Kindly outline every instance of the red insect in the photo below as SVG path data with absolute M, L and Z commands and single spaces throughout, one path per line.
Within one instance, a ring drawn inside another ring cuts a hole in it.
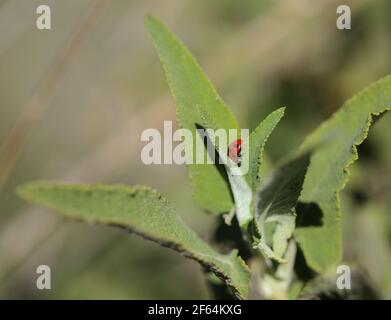
M 238 164 L 240 164 L 241 151 L 242 147 L 242 143 L 243 143 L 242 139 L 240 139 L 233 141 L 228 148 L 227 155 L 231 160 Z

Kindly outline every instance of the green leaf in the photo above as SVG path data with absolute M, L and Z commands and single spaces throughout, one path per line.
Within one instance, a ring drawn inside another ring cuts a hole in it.
M 372 115 L 378 115 L 391 107 L 391 76 L 387 76 L 371 85 L 345 103 L 342 108 L 326 121 L 305 140 L 301 148 L 302 151 L 320 144 L 312 155 L 300 200 L 306 203 L 317 203 L 322 213 L 321 225 L 309 225 L 297 228 L 296 235 L 309 266 L 319 272 L 324 272 L 327 268 L 339 263 L 342 257 L 341 230 L 339 196 L 339 192 L 346 184 L 349 176 L 348 167 L 358 158 L 356 146 L 362 143 L 367 136 L 372 122 Z
M 177 107 L 177 116 L 182 128 L 186 128 L 191 130 L 193 134 L 193 146 L 196 146 L 196 139 L 201 139 L 196 132 L 197 126 L 202 123 L 202 118 L 197 106 L 200 105 L 207 107 L 215 125 L 219 128 L 226 129 L 238 129 L 238 125 L 235 119 L 199 66 L 191 54 L 179 40 L 159 21 L 155 18 L 151 16 L 146 16 L 145 23 L 158 54 L 164 68 L 169 85 Z M 218 214 L 229 211 L 233 206 L 232 196 L 228 185 L 224 177 L 214 165 L 196 164 L 189 164 L 188 167 L 194 190 L 194 196 L 195 200 L 199 206 L 210 212 Z
M 219 254 L 200 238 L 175 214 L 174 210 L 158 192 L 146 187 L 135 187 L 131 188 L 119 185 L 62 185 L 49 182 L 42 182 L 38 181 L 27 184 L 18 188 L 17 192 L 23 198 L 27 200 L 59 211 L 69 217 L 91 222 L 120 226 L 143 237 L 175 250 L 187 257 L 196 260 L 223 280 L 230 286 L 237 297 L 242 298 L 247 298 L 249 278 L 249 272 L 246 265 L 237 254 L 236 249 L 228 255 Z
M 260 234 L 261 238 L 258 246 L 265 255 L 280 262 L 285 262 L 282 258 L 287 248 L 289 238 L 291 238 L 295 228 L 295 208 L 301 192 L 305 176 L 309 162 L 310 154 L 307 153 L 302 156 L 289 161 L 275 170 L 271 177 L 267 178 L 257 193 L 255 201 L 256 207 L 256 224 Z M 272 240 L 273 249 L 269 247 L 270 240 L 267 238 L 266 225 L 270 223 L 276 224 Z
M 248 224 L 252 221 L 254 216 L 251 205 L 252 203 L 253 193 L 247 181 L 245 171 L 249 167 L 245 168 L 244 162 L 248 164 L 248 148 L 242 148 L 241 155 L 241 166 L 240 166 L 229 158 L 226 151 L 228 147 L 226 143 L 222 143 L 215 133 L 217 129 L 205 125 L 206 129 L 206 135 L 208 142 L 208 149 L 215 154 L 217 153 L 218 157 L 218 165 L 222 165 L 225 171 L 230 188 L 234 201 L 234 207 L 226 216 L 226 222 L 229 224 L 235 214 L 242 229 L 246 229 Z M 248 140 L 249 142 L 248 133 L 244 136 L 241 136 L 243 143 L 248 146 Z M 205 122 L 211 124 L 210 120 Z
M 289 299 L 290 292 L 290 288 L 293 283 L 294 277 L 294 268 L 297 248 L 295 240 L 291 239 L 288 244 L 286 252 L 284 255 L 284 259 L 288 263 L 280 264 L 278 265 L 274 273 L 275 274 L 267 274 L 263 275 L 260 284 L 261 290 L 266 299 Z
M 207 131 L 208 141 L 213 147 L 213 151 L 217 152 L 219 159 L 224 166 L 235 203 L 235 207 L 233 211 L 236 215 L 240 226 L 245 228 L 254 216 L 251 210 L 251 206 L 253 194 L 246 178 L 244 170 L 248 169 L 249 159 L 249 137 L 248 133 L 243 135 L 235 134 L 234 140 L 241 138 L 243 142 L 241 154 L 242 154 L 241 166 L 231 160 L 227 155 L 228 141 L 220 141 L 217 133 L 219 129 L 214 122 L 208 109 L 201 105 L 196 106 L 201 114 L 202 121 L 202 125 Z
M 249 166 L 248 179 L 253 190 L 258 190 L 261 180 L 261 173 L 263 157 L 263 153 L 264 147 L 270 135 L 276 126 L 283 116 L 285 108 L 279 108 L 267 116 L 250 135 L 249 158 Z
M 253 218 L 254 214 L 251 206 L 253 199 L 253 192 L 258 188 L 261 179 L 260 177 L 264 147 L 269 136 L 284 114 L 285 108 L 280 108 L 267 116 L 251 134 L 249 138 L 247 133 L 247 139 L 243 139 L 242 152 L 242 164 L 248 163 L 248 171 L 247 175 L 233 174 L 233 172 L 242 170 L 233 163 L 225 156 L 226 148 L 221 151 L 217 142 L 214 146 L 219 154 L 220 158 L 223 158 L 232 193 L 235 201 L 235 212 L 240 226 L 245 229 Z M 216 130 L 218 129 L 211 116 L 209 110 L 202 105 L 198 105 L 197 107 L 201 115 L 202 121 L 202 125 L 206 128 Z M 287 232 L 290 234 L 294 231 L 287 230 L 287 225 L 294 229 L 294 219 L 284 218 L 284 223 L 279 224 L 275 234 L 277 246 L 281 243 L 279 238 L 284 237 Z M 212 137 L 213 143 L 219 140 Z

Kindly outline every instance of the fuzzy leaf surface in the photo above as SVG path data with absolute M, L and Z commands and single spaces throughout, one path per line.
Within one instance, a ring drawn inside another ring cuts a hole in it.
M 185 224 L 172 207 L 158 192 L 147 187 L 135 187 L 131 188 L 119 185 L 84 185 L 58 184 L 42 181 L 28 183 L 18 188 L 18 194 L 26 200 L 58 211 L 68 217 L 90 222 L 120 226 L 143 237 L 175 250 L 187 257 L 197 261 L 225 281 L 238 298 L 246 298 L 248 290 L 249 272 L 244 262 L 237 254 L 236 249 L 226 256 L 218 253 Z
M 238 124 L 229 109 L 225 104 L 211 83 L 202 71 L 192 55 L 172 32 L 158 20 L 150 15 L 145 18 L 145 24 L 163 66 L 172 95 L 175 101 L 178 120 L 182 128 L 190 129 L 193 134 L 193 146 L 197 145 L 196 141 L 201 139 L 197 133 L 197 125 L 202 124 L 202 116 L 197 106 L 201 105 L 208 108 L 208 112 L 216 127 L 223 129 L 238 129 Z M 198 205 L 208 211 L 217 214 L 228 211 L 234 206 L 229 186 L 224 177 L 213 164 L 189 164 L 188 168 L 194 191 L 194 198 Z
M 311 134 L 307 138 L 301 147 L 301 151 L 317 146 L 312 155 L 300 199 L 304 203 L 317 205 L 321 213 L 321 224 L 308 223 L 304 226 L 299 226 L 296 231 L 296 236 L 303 251 L 308 265 L 314 270 L 323 273 L 330 267 L 339 263 L 342 257 L 342 247 L 341 224 L 339 194 L 347 182 L 349 177 L 348 167 L 358 159 L 357 146 L 367 138 L 369 129 L 374 115 L 378 115 L 391 108 L 391 76 L 388 76 L 374 83 L 349 100 L 330 118 L 323 123 Z M 314 212 L 307 212 L 306 216 L 298 217 L 309 221 L 313 219 Z

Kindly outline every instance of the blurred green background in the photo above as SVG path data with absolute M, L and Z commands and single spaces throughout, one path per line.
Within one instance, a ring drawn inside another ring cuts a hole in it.
M 391 0 L 344 0 L 352 9 L 352 30 L 336 30 L 336 9 L 341 1 L 327 0 L 243 0 L 192 1 L 188 0 L 145 1 L 117 0 L 0 0 L 0 298 L 75 299 L 181 299 L 210 297 L 199 266 L 171 251 L 114 228 L 89 225 L 63 219 L 49 211 L 24 203 L 14 194 L 15 186 L 30 180 L 41 179 L 91 183 L 147 184 L 161 191 L 178 209 L 178 213 L 206 240 L 210 240 L 217 222 L 194 205 L 185 167 L 174 165 L 145 166 L 140 160 L 140 134 L 146 128 L 162 129 L 164 120 L 175 120 L 175 110 L 161 67 L 143 26 L 144 15 L 151 12 L 166 23 L 188 46 L 244 128 L 254 128 L 268 113 L 281 106 L 287 106 L 286 115 L 271 137 L 266 150 L 270 163 L 274 163 L 296 147 L 309 132 L 341 106 L 343 102 L 371 82 L 391 72 Z M 351 180 L 342 195 L 345 260 L 358 262 L 368 273 L 381 296 L 391 298 L 391 217 L 390 206 L 391 120 L 388 114 L 374 126 L 367 141 L 360 148 L 360 161 L 351 166 Z M 35 26 L 37 6 L 44 3 L 52 8 L 52 31 L 39 31 Z M 50 265 L 52 272 L 52 291 L 36 290 L 36 267 L 41 264 Z

